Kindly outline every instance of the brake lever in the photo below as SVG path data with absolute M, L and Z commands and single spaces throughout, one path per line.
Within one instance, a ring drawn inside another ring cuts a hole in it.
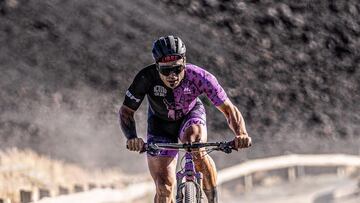
M 225 147 L 223 151 L 227 154 L 230 154 L 232 151 L 232 149 L 227 147 L 226 149 Z
M 233 151 L 231 150 L 236 150 L 236 151 L 238 150 L 234 148 L 233 145 L 234 144 L 232 140 L 231 142 L 224 142 L 220 143 L 220 146 L 216 149 L 222 151 L 227 154 L 229 154 Z
M 140 150 L 140 153 L 148 152 L 147 153 L 152 156 L 156 156 L 160 154 L 160 152 L 159 148 L 156 144 L 152 143 L 148 143 L 150 144 L 145 144 L 144 148 L 141 152 Z

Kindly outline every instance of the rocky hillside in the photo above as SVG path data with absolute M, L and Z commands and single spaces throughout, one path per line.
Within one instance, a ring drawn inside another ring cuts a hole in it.
M 358 153 L 360 138 L 360 74 L 359 65 L 360 5 L 356 0 L 342 1 L 307 1 L 294 2 L 269 0 L 237 1 L 204 0 L 188 1 L 158 0 L 140 1 L 106 0 L 102 1 L 88 0 L 67 1 L 61 0 L 1 0 L 0 5 L 0 113 L 0 148 L 12 147 L 31 148 L 41 153 L 91 167 L 119 166 L 125 170 L 133 169 L 135 164 L 139 171 L 145 170 L 147 164 L 142 162 L 144 157 L 124 151 L 124 140 L 118 127 L 117 110 L 122 102 L 124 92 L 134 76 L 145 65 L 152 63 L 151 52 L 152 42 L 160 36 L 171 34 L 180 36 L 187 45 L 188 61 L 204 67 L 216 75 L 232 100 L 242 112 L 247 123 L 249 133 L 254 139 L 254 147 L 240 154 L 231 155 L 228 162 L 218 158 L 219 167 L 244 159 L 290 153 L 314 153 L 335 152 Z M 207 105 L 210 140 L 231 139 L 231 134 L 222 115 L 204 99 Z M 139 134 L 145 133 L 146 107 L 144 103 L 137 115 Z M 128 158 L 141 161 L 129 164 Z

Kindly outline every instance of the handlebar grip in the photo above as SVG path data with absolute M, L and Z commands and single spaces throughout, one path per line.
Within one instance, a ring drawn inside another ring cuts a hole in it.
M 145 142 L 143 149 L 142 148 L 139 152 L 140 154 L 146 152 L 148 148 L 147 142 L 146 144 Z M 126 148 L 129 149 L 128 143 L 127 145 L 126 143 Z
M 235 147 L 235 142 L 233 139 L 232 141 L 228 142 L 230 147 L 234 150 L 238 151 L 240 149 Z M 253 146 L 252 145 L 251 141 L 247 147 L 243 147 L 246 148 Z

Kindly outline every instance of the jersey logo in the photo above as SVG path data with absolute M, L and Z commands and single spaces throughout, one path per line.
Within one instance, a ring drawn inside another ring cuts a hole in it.
M 154 86 L 154 95 L 157 96 L 165 97 L 165 96 L 167 92 L 167 89 L 166 91 L 165 87 L 157 85 L 158 86 Z
M 171 118 L 173 120 L 177 120 L 177 119 L 182 117 L 183 115 L 183 111 L 184 107 L 182 103 L 171 102 L 167 101 L 164 97 L 163 101 L 168 111 L 168 118 Z
M 131 100 L 135 100 L 137 103 L 140 102 L 140 99 L 139 99 L 135 97 L 127 90 L 126 92 L 126 96 L 128 96 Z
M 192 93 L 190 88 L 189 87 L 185 87 L 183 91 L 184 94 L 191 94 Z

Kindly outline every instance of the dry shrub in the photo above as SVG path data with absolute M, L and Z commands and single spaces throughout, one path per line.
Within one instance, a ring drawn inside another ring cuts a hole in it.
M 73 164 L 69 164 L 58 160 L 53 160 L 48 157 L 40 155 L 31 150 L 25 150 L 21 151 L 16 148 L 12 148 L 5 151 L 0 151 L 0 197 L 6 197 L 14 199 L 20 189 L 32 191 L 36 188 L 46 188 L 52 190 L 57 190 L 61 186 L 73 190 L 74 185 L 83 185 L 86 189 L 90 183 L 98 186 L 121 187 L 127 182 L 129 182 L 128 177 L 124 177 L 117 169 L 107 170 L 94 170 L 92 171 L 85 169 Z

